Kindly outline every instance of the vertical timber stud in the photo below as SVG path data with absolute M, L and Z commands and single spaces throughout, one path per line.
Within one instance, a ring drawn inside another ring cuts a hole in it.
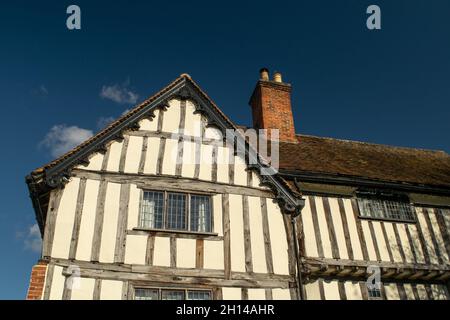
M 430 258 L 427 244 L 425 240 L 423 231 L 419 222 L 416 223 L 417 232 L 421 246 L 423 254 L 424 259 L 426 264 L 430 264 Z M 395 224 L 394 225 L 395 227 Z
M 424 208 L 423 211 L 424 218 L 432 241 L 432 245 L 434 248 L 435 253 L 438 259 L 438 261 L 440 265 L 444 264 L 443 260 L 443 256 L 440 252 L 439 246 L 437 242 L 437 238 L 433 227 L 430 218 L 430 213 L 431 212 Z
M 401 241 L 398 230 L 397 224 L 395 223 L 393 223 L 393 227 L 396 240 L 397 246 L 401 256 L 403 263 L 406 263 L 406 258 Z
M 362 281 L 359 282 L 361 294 L 363 300 L 369 300 L 367 286 L 366 282 Z
M 186 135 L 185 131 L 186 113 L 186 100 L 184 99 L 180 101 L 180 114 L 179 129 L 179 133 L 182 135 Z
M 230 185 L 234 185 L 235 165 L 235 144 L 234 146 L 235 141 L 228 141 L 227 139 L 226 143 L 229 151 L 228 164 L 228 169 L 229 183 Z
M 387 296 L 385 288 L 385 285 L 382 283 L 380 283 L 381 298 L 384 300 L 387 300 Z
M 182 99 L 180 103 L 180 118 L 178 131 L 179 135 L 177 147 L 177 153 L 176 164 L 175 175 L 177 176 L 181 176 L 182 174 L 183 152 L 184 153 L 183 149 L 184 143 L 185 128 L 186 114 L 186 100 Z
M 100 300 L 101 292 L 101 284 L 102 280 L 97 278 L 98 279 L 95 279 L 94 289 L 93 294 L 93 300 Z
M 377 260 L 377 261 L 381 261 L 381 259 L 380 252 L 378 246 L 378 242 L 375 233 L 372 221 L 369 220 L 368 223 L 371 236 L 373 244 L 374 249 L 376 254 Z
M 359 217 L 360 216 L 358 204 L 356 199 L 354 197 L 351 201 L 353 213 L 357 230 L 358 237 L 360 242 L 360 245 L 362 250 L 363 258 L 366 262 L 367 261 L 371 260 L 369 258 L 368 251 L 364 234 L 362 227 L 361 221 Z
M 405 288 L 403 284 L 404 283 L 398 283 L 396 284 L 397 288 L 398 292 L 399 292 L 400 300 L 408 300 Z
M 303 285 L 302 273 L 302 269 L 301 256 L 298 254 L 300 253 L 299 246 L 299 241 L 298 236 L 296 219 L 299 219 L 300 216 L 295 217 L 291 215 L 292 231 L 293 242 L 294 244 L 295 258 L 297 265 L 297 295 L 300 300 L 305 300 L 305 295 Z
M 52 248 L 53 241 L 55 230 L 55 226 L 57 213 L 62 196 L 63 192 L 63 189 L 58 188 L 51 192 L 50 199 L 50 203 L 48 207 L 47 217 L 46 222 L 43 241 L 42 257 L 45 259 L 50 257 Z
M 74 260 L 76 257 L 76 253 L 78 245 L 78 241 L 80 229 L 82 214 L 85 195 L 86 185 L 86 178 L 81 178 L 77 198 L 74 222 L 73 227 L 70 245 L 69 254 L 69 260 Z
M 138 170 L 138 174 L 143 174 L 144 172 L 144 170 L 146 159 L 148 144 L 148 136 L 144 136 L 143 141 L 142 149 L 141 152 L 141 156 L 139 165 Z
M 109 145 L 107 148 L 107 150 L 103 158 L 102 162 L 101 171 L 107 171 L 107 168 L 110 155 L 110 151 L 111 149 Z
M 304 233 L 303 221 L 302 221 L 301 217 L 300 217 L 296 219 L 297 229 L 297 237 L 299 244 L 299 251 L 300 257 L 305 256 L 306 256 L 305 238 Z
M 135 299 L 134 294 L 134 287 L 132 283 L 130 282 L 128 282 L 128 286 L 127 297 L 128 300 L 133 300 Z
M 175 167 L 176 165 L 175 172 L 175 176 L 180 177 L 181 177 L 182 173 L 182 169 L 184 148 L 184 139 L 182 135 L 181 134 L 178 138 L 177 147 L 177 153 L 176 162 Z
M 203 269 L 204 265 L 204 240 L 202 239 L 196 239 L 196 268 L 199 269 Z
M 348 223 L 346 214 L 343 200 L 342 198 L 338 198 L 338 204 L 341 218 L 342 222 L 344 235 L 348 254 L 350 260 L 354 260 L 354 256 L 352 247 L 351 240 Z
M 267 205 L 267 199 L 263 197 L 260 198 L 261 205 L 262 221 L 263 231 L 265 250 L 265 255 L 267 271 L 270 275 L 274 273 L 273 260 L 270 235 L 268 218 Z
M 296 261 L 297 263 L 296 257 L 295 240 L 294 242 L 295 234 L 292 225 L 292 215 L 283 213 L 282 216 L 286 232 L 286 239 L 288 246 L 288 267 L 290 276 L 294 277 L 296 284 L 294 288 L 290 283 L 290 290 L 291 300 L 299 299 L 299 294 L 298 277 L 296 277 Z
M 420 298 L 417 287 L 417 284 L 413 283 L 411 284 L 413 295 L 414 295 L 414 299 L 416 300 L 420 300 Z
M 347 300 L 347 296 L 346 294 L 344 281 L 338 280 L 338 288 L 340 299 L 341 300 Z
M 290 220 L 288 219 L 284 219 L 287 233 L 291 232 L 291 238 L 289 238 L 289 234 L 287 240 L 291 245 L 288 246 L 288 251 L 292 244 L 293 244 L 292 252 L 293 250 L 293 257 L 289 257 L 290 262 L 293 258 L 297 264 L 293 266 L 294 270 L 294 275 L 296 279 L 297 295 L 297 299 L 302 300 L 306 300 L 306 293 L 304 289 L 303 282 L 302 274 L 303 270 L 303 265 L 301 260 L 303 255 L 306 254 L 303 239 L 303 224 L 301 220 L 301 212 L 305 205 L 305 199 L 301 198 L 294 212 L 290 212 L 289 216 Z M 313 212 L 313 210 L 316 211 L 314 197 L 309 197 L 310 202 L 312 201 L 311 207 L 312 215 L 316 214 L 315 218 L 317 219 L 317 212 Z M 300 191 L 300 188 L 297 181 L 295 181 L 295 184 Z M 318 285 L 322 285 L 322 292 L 323 290 L 323 285 L 320 281 Z M 319 245 L 321 246 L 321 243 L 317 243 Z M 291 266 L 288 268 L 291 269 Z M 320 240 L 320 234 L 319 237 Z
M 245 262 L 245 268 L 247 273 L 252 273 L 253 271 L 252 253 L 251 246 L 251 239 L 250 228 L 249 213 L 248 196 L 243 194 L 242 198 L 243 216 L 243 228 L 244 240 Z
M 249 169 L 247 171 L 247 185 L 248 187 L 252 187 L 253 185 L 253 171 Z
M 268 300 L 273 300 L 273 293 L 271 288 L 266 288 L 265 291 L 265 299 Z
M 177 247 L 177 239 L 175 236 L 171 236 L 170 239 L 170 267 L 172 268 L 176 268 Z
M 324 258 L 324 252 L 321 238 L 321 234 L 319 226 L 318 217 L 315 200 L 315 196 L 308 196 L 310 205 L 313 223 L 314 228 L 314 232 L 319 258 Z
M 223 296 L 222 289 L 221 287 L 218 287 L 213 290 L 213 296 L 214 300 L 223 300 Z
M 128 147 L 130 137 L 129 135 L 125 135 L 124 138 L 123 146 L 122 147 L 120 159 L 119 166 L 119 172 L 122 173 L 124 172 L 126 158 Z
M 218 162 L 218 147 L 217 143 L 214 143 L 212 153 L 212 173 L 211 178 L 213 182 L 217 182 L 217 178 Z
M 147 239 L 146 258 L 146 265 L 152 266 L 153 264 L 154 250 L 155 240 L 155 236 L 149 234 Z
M 119 209 L 119 214 L 117 226 L 116 241 L 115 246 L 114 263 L 122 263 L 124 262 L 126 242 L 126 234 L 128 210 L 129 205 L 130 189 L 131 184 L 122 184 L 120 192 Z
M 431 286 L 430 284 L 425 284 L 425 288 L 428 298 L 428 300 L 434 300 L 434 298 Z
M 194 175 L 194 179 L 199 179 L 200 166 L 201 158 L 201 139 L 195 139 L 195 164 Z
M 408 224 L 404 224 L 408 240 L 411 250 L 411 251 L 413 255 L 413 259 L 414 263 L 417 263 L 418 261 L 417 256 L 418 258 L 418 253 L 416 253 L 416 248 L 415 248 L 413 239 L 410 231 L 409 226 Z M 393 262 L 393 259 L 392 260 Z
M 157 165 L 156 172 L 157 175 L 161 175 L 162 173 L 163 162 L 165 150 L 166 140 L 165 136 L 160 138 L 160 143 L 157 161 Z
M 330 206 L 328 197 L 322 197 L 322 200 L 325 216 L 327 228 L 332 251 L 332 255 L 334 259 L 339 259 L 339 249 L 336 234 L 334 228 L 332 219 Z
M 450 241 L 449 230 L 447 229 L 445 221 L 443 215 L 444 217 L 444 212 L 440 209 L 434 209 L 434 211 L 436 219 L 442 238 L 444 241 L 445 246 L 447 254 L 450 259 Z
M 69 281 L 70 276 L 68 275 L 65 276 L 64 285 L 62 299 L 63 300 L 71 300 L 72 288 L 71 290 L 72 284 L 69 284 L 70 279 Z
M 162 132 L 163 123 L 164 119 L 164 108 L 159 108 L 158 117 L 157 127 L 157 131 L 158 133 Z
M 230 232 L 230 224 L 229 201 L 229 195 L 223 193 L 222 198 L 223 231 L 224 243 L 224 269 L 225 279 L 231 279 L 231 250 L 230 243 L 231 245 Z
M 91 257 L 91 261 L 97 262 L 99 261 L 100 249 L 102 235 L 104 215 L 105 203 L 107 187 L 107 181 L 101 180 L 100 182 L 97 200 L 95 220 L 94 225 L 94 229 L 92 245 Z
M 129 283 L 128 281 L 124 281 L 122 287 L 122 300 L 128 300 Z
M 241 296 L 242 300 L 249 300 L 248 292 L 248 288 L 241 288 Z
M 382 220 L 380 223 L 383 235 L 386 245 L 386 249 L 387 249 L 390 261 L 391 262 L 393 263 L 394 261 L 393 255 L 390 242 L 387 233 L 384 222 Z M 407 227 L 407 232 L 409 236 L 409 230 Z M 412 249 L 413 251 L 413 248 Z
M 49 264 L 48 267 L 47 274 L 46 278 L 44 291 L 43 300 L 49 300 L 50 298 L 50 294 L 53 281 L 54 268 L 54 264 Z
M 323 283 L 323 280 L 324 279 L 320 278 L 317 280 L 319 285 L 320 300 L 326 300 L 325 295 L 324 287 Z

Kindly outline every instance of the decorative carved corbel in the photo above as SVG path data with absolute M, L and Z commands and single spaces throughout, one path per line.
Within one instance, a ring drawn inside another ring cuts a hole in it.
M 64 188 L 65 184 L 69 181 L 70 181 L 70 170 L 65 170 L 63 171 L 51 176 L 47 176 L 46 179 L 47 185 L 51 187 L 52 188 Z

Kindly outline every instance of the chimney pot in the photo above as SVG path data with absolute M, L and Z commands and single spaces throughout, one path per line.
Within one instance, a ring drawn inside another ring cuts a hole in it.
M 274 73 L 273 79 L 275 82 L 282 83 L 282 76 L 280 72 L 277 71 L 275 72 Z
M 270 80 L 269 79 L 269 70 L 266 68 L 262 68 L 260 71 L 260 79 L 266 81 Z

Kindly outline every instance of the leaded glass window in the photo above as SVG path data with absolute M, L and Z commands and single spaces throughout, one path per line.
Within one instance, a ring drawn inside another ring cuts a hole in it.
M 147 229 L 177 230 L 208 233 L 212 232 L 212 207 L 211 198 L 209 195 L 182 193 L 178 192 L 158 191 L 144 191 L 142 197 L 139 227 Z
M 190 300 L 211 300 L 211 292 L 209 291 L 191 290 L 188 290 L 187 293 L 188 294 L 187 299 Z
M 413 207 L 410 203 L 401 201 L 384 199 L 359 198 L 358 203 L 361 217 L 366 217 L 379 219 L 383 219 L 405 221 L 415 221 L 413 211 Z
M 186 229 L 186 195 L 179 193 L 168 193 L 167 206 L 167 229 L 184 230 Z
M 135 290 L 135 300 L 159 300 L 159 290 L 157 289 L 150 289 L 138 288 L 136 289 Z
M 161 295 L 161 300 L 184 300 L 184 298 L 185 292 L 181 290 L 162 290 Z
M 211 214 L 210 201 L 210 197 L 206 196 L 198 195 L 192 195 L 190 199 L 190 204 L 191 204 L 190 208 L 191 220 L 191 231 L 206 232 L 211 232 Z
M 212 295 L 211 291 L 207 290 L 181 289 L 159 288 L 134 288 L 134 299 L 137 300 L 212 300 Z
M 141 210 L 140 226 L 144 228 L 163 228 L 163 224 L 164 192 L 159 192 L 147 191 L 143 193 L 143 196 Z

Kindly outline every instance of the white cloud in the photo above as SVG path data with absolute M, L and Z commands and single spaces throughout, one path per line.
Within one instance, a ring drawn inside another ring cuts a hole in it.
M 39 88 L 39 90 L 42 94 L 47 95 L 48 93 L 48 89 L 43 85 L 42 84 Z
M 42 241 L 39 228 L 37 224 L 35 224 L 30 227 L 29 227 L 28 231 L 24 237 L 24 243 L 25 249 L 30 250 L 34 252 L 39 253 L 41 252 L 42 245 Z
M 104 85 L 100 92 L 100 97 L 111 100 L 114 102 L 121 104 L 135 104 L 140 96 L 128 88 L 129 84 L 128 79 L 123 85 L 116 84 L 109 86 Z
M 114 117 L 110 116 L 108 117 L 100 117 L 97 122 L 97 127 L 98 129 L 102 129 L 109 125 L 111 123 L 115 120 Z
M 49 92 L 46 86 L 42 84 L 40 86 L 31 90 L 32 94 L 41 97 L 46 97 L 49 93 Z
M 57 157 L 63 154 L 91 137 L 94 134 L 91 130 L 80 128 L 76 126 L 67 126 L 64 124 L 60 125 L 56 125 L 52 127 L 40 144 L 41 145 L 49 149 L 50 152 L 53 157 Z

